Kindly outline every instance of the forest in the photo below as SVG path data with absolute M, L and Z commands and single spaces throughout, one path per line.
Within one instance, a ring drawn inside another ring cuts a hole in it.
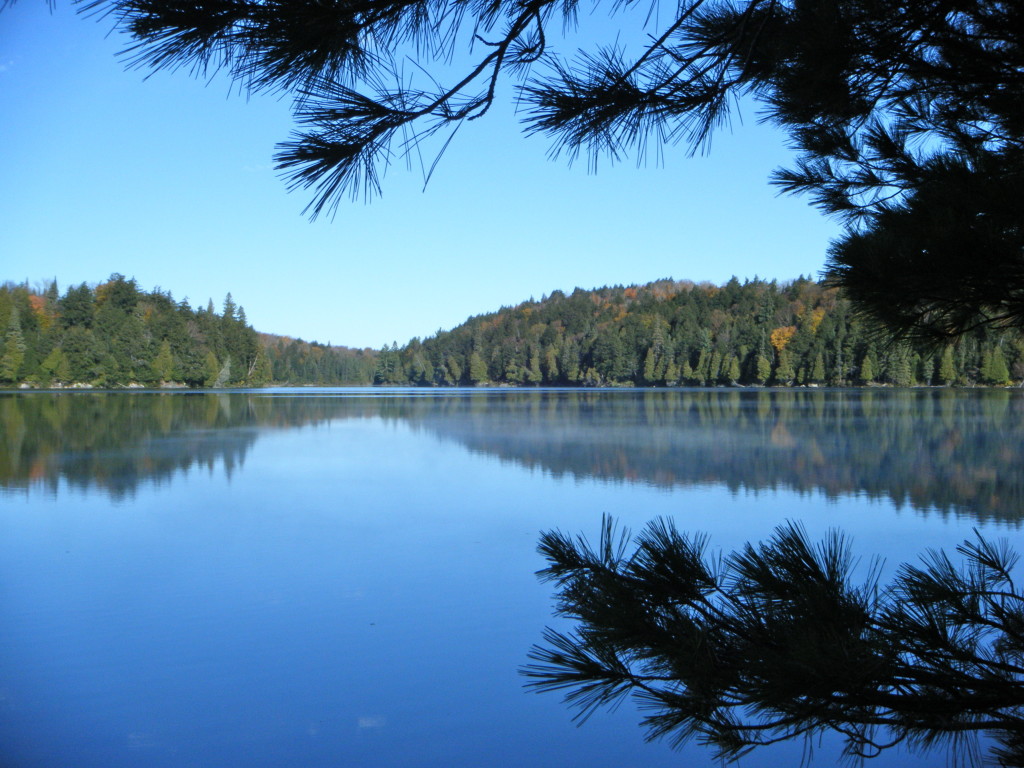
M 664 279 L 644 285 L 561 292 L 473 318 L 457 328 L 399 347 L 395 343 L 380 350 L 374 375 L 375 383 L 420 385 L 695 386 L 740 385 L 750 386 L 953 385 L 1008 385 L 1024 378 L 1024 339 L 1019 332 L 979 329 L 945 345 L 905 342 L 856 315 L 841 290 L 804 277 L 788 282 L 732 279 L 722 286 Z
M 639 286 L 618 286 L 553 294 L 471 318 L 458 327 L 399 346 L 396 341 L 376 351 L 333 346 L 255 331 L 229 292 L 219 312 L 211 302 L 198 310 L 158 288 L 146 293 L 132 280 L 116 273 L 102 284 L 69 286 L 61 295 L 56 280 L 37 288 L 9 282 L 0 285 L 0 387 L 257 387 L 269 385 L 554 386 L 825 386 L 891 385 L 1004 386 L 1024 380 L 1024 335 L 981 328 L 945 345 L 902 342 L 856 315 L 841 290 L 807 278 L 787 282 L 733 279 L 721 286 L 666 279 Z
M 277 382 L 296 384 L 370 384 L 375 358 L 372 352 L 325 346 L 256 332 L 248 322 L 245 311 L 228 293 L 218 314 L 211 300 L 205 308 L 193 309 L 186 300 L 176 302 L 170 292 L 141 290 L 135 281 L 117 273 L 101 284 L 69 286 L 62 295 L 55 280 L 39 288 L 8 282 L 0 285 L 0 386 L 33 387 L 258 387 Z

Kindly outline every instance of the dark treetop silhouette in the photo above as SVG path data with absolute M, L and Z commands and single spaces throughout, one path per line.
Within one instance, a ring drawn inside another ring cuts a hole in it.
M 786 130 L 798 155 L 794 169 L 776 171 L 774 181 L 783 191 L 808 193 L 816 206 L 845 222 L 845 231 L 830 248 L 828 273 L 862 308 L 901 334 L 945 338 L 981 324 L 1021 326 L 1024 319 L 1024 47 L 1024 5 L 996 0 L 746 0 L 682 0 L 668 20 L 634 1 L 611 4 L 622 40 L 644 39 L 637 45 L 595 40 L 591 49 L 569 59 L 552 54 L 552 39 L 592 7 L 570 0 L 331 0 L 92 0 L 83 7 L 108 17 L 135 39 L 128 51 L 133 65 L 187 69 L 199 77 L 223 68 L 246 90 L 292 92 L 300 130 L 280 145 L 276 160 L 294 188 L 313 188 L 312 215 L 331 211 L 345 195 L 377 192 L 379 166 L 433 134 L 446 134 L 489 111 L 502 76 L 517 80 L 525 131 L 552 136 L 555 154 L 619 157 L 657 143 L 685 141 L 698 150 L 743 97 L 758 103 L 762 117 Z

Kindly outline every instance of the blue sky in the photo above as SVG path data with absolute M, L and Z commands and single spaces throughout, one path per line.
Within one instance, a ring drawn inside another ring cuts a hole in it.
M 425 189 L 421 173 L 397 161 L 384 177 L 383 196 L 370 202 L 343 202 L 334 217 L 310 222 L 302 213 L 310 195 L 290 192 L 273 168 L 272 154 L 293 128 L 289 98 L 239 96 L 224 79 L 196 80 L 187 73 L 129 71 L 116 55 L 128 40 L 108 33 L 109 23 L 77 16 L 66 1 L 50 13 L 41 0 L 22 0 L 0 14 L 0 279 L 36 283 L 56 277 L 62 291 L 70 284 L 97 283 L 115 271 L 203 306 L 211 297 L 219 308 L 229 290 L 258 330 L 359 347 L 425 337 L 473 316 L 558 290 L 639 283 L 665 277 L 722 283 L 732 276 L 787 279 L 820 273 L 828 242 L 839 230 L 800 198 L 779 197 L 767 181 L 771 171 L 791 159 L 782 134 L 758 124 L 752 111 L 715 136 L 709 155 L 690 158 L 686 146 L 666 147 L 661 162 L 604 164 L 593 174 L 584 162 L 548 159 L 549 140 L 521 137 L 511 104 L 512 84 L 504 83 L 502 106 L 460 130 Z

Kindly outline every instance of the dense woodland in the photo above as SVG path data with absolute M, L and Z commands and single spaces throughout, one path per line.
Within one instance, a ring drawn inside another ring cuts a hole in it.
M 889 384 L 899 386 L 926 385 L 1006 385 L 1024 378 L 1024 339 L 1019 333 L 979 330 L 943 347 L 899 343 L 857 317 L 840 291 L 804 277 L 788 283 L 755 279 L 742 283 L 734 278 L 722 286 L 663 280 L 645 285 L 560 293 L 473 318 L 459 327 L 423 340 L 414 339 L 402 349 L 395 344 L 380 350 L 375 377 L 377 383 L 406 384 L 622 385 L 661 386 L 769 385 L 774 386 Z
M 42 288 L 10 283 L 0 285 L 0 320 L 3 336 L 0 345 L 0 386 L 28 386 L 43 387 L 88 386 L 96 387 L 155 386 L 215 387 L 262 386 L 276 382 L 301 384 L 370 383 L 374 366 L 374 354 L 259 334 L 248 323 L 244 309 L 228 293 L 218 314 L 211 300 L 205 308 L 193 309 L 186 300 L 177 303 L 169 292 L 140 290 L 135 281 L 116 274 L 101 284 L 69 286 L 62 295 L 55 280 Z
M 788 283 L 731 280 L 723 286 L 663 280 L 645 285 L 562 292 L 470 319 L 460 327 L 400 346 L 394 342 L 378 352 L 337 347 L 256 332 L 229 293 L 219 313 L 211 302 L 199 310 L 159 289 L 143 292 L 133 280 L 116 274 L 102 284 L 69 286 L 62 295 L 55 281 L 41 288 L 11 283 L 0 285 L 0 386 L 184 386 L 193 387 L 386 384 L 399 385 L 715 386 L 720 385 L 1005 385 L 1024 380 L 1024 335 L 981 329 L 941 348 L 895 341 L 859 319 L 839 290 L 805 278 Z
M 259 338 L 266 355 L 271 362 L 272 380 L 276 384 L 329 386 L 346 385 L 368 385 L 372 383 L 378 357 L 373 350 L 355 349 L 293 339 L 289 337 L 260 333 Z

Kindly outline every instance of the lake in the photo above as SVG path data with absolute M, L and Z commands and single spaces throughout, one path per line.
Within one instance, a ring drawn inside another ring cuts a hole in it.
M 567 627 L 552 617 L 552 590 L 533 575 L 545 564 L 535 550 L 540 532 L 556 528 L 596 538 L 603 512 L 636 531 L 655 516 L 671 517 L 681 529 L 708 532 L 716 549 L 765 538 L 784 520 L 802 521 L 814 539 L 835 527 L 848 532 L 863 560 L 881 555 L 890 569 L 934 546 L 951 550 L 975 529 L 1020 547 L 1024 475 L 1024 392 L 1004 390 L 302 390 L 222 392 L 4 393 L 0 397 L 0 760 L 4 768 L 248 766 L 466 767 L 490 765 L 610 768 L 711 765 L 710 753 L 693 744 L 679 753 L 663 742 L 646 743 L 632 705 L 597 715 L 578 728 L 557 695 L 526 693 L 519 670 L 546 626 Z M 801 745 L 750 754 L 741 766 L 796 765 L 803 753 Z M 915 759 L 895 750 L 870 765 L 946 765 L 944 752 Z M 834 747 L 827 740 L 814 750 L 811 765 L 834 765 Z

